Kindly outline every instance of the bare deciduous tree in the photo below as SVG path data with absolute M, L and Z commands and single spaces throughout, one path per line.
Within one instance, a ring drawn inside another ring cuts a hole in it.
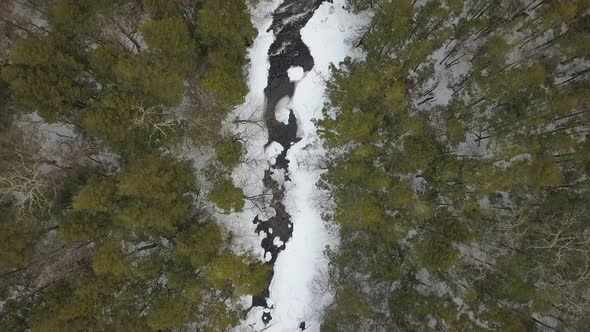
M 42 163 L 37 159 L 32 159 L 28 158 L 21 152 L 16 152 L 16 159 L 6 175 L 0 176 L 0 195 L 3 197 L 11 196 L 16 197 L 19 203 L 21 213 L 31 215 L 36 211 L 48 211 L 51 207 L 53 199 L 56 193 L 54 188 L 43 170 Z
M 170 132 L 175 132 L 175 126 L 179 124 L 179 120 L 175 116 L 173 110 L 167 109 L 161 105 L 158 105 L 147 108 L 140 106 L 133 107 L 135 114 L 133 121 L 134 125 L 138 127 L 143 128 L 150 131 L 150 143 L 154 135 L 159 134 L 167 138 Z
M 537 234 L 535 243 L 529 246 L 530 249 L 539 250 L 543 256 L 551 260 L 550 265 L 552 271 L 548 271 L 550 281 L 557 285 L 562 286 L 582 284 L 586 284 L 590 283 L 590 237 L 587 231 L 579 229 L 580 223 L 580 217 L 579 212 L 574 211 L 562 217 L 544 217 L 540 219 L 540 223 L 536 224 L 534 230 Z

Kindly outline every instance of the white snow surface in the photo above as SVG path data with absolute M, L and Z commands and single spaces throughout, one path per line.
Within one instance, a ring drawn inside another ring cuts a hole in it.
M 298 135 L 303 139 L 291 147 L 287 156 L 290 161 L 289 169 L 291 182 L 286 182 L 286 196 L 284 201 L 293 223 L 293 236 L 286 244 L 286 249 L 280 253 L 274 267 L 275 273 L 270 288 L 270 298 L 266 300 L 272 308 L 266 309 L 256 307 L 251 310 L 235 331 L 260 331 L 279 332 L 299 331 L 300 322 L 305 322 L 307 331 L 319 331 L 323 309 L 332 300 L 332 293 L 320 289 L 320 280 L 327 274 L 328 260 L 324 254 L 326 246 L 338 246 L 337 235 L 330 232 L 321 217 L 323 209 L 318 198 L 323 195 L 315 185 L 322 171 L 315 164 L 325 153 L 312 120 L 321 118 L 325 99 L 325 80 L 330 76 L 329 65 L 341 62 L 347 56 L 362 58 L 361 49 L 355 49 L 353 41 L 361 27 L 368 22 L 369 15 L 355 15 L 344 10 L 345 0 L 335 0 L 333 4 L 323 3 L 301 32 L 303 40 L 310 49 L 316 65 L 311 72 L 304 73 L 302 68 L 292 67 L 288 73 L 291 80 L 298 83 L 293 98 L 287 98 L 274 110 L 277 120 L 286 123 L 291 108 L 298 121 Z M 263 148 L 267 139 L 267 131 L 259 125 L 251 123 L 253 119 L 263 124 L 264 90 L 266 86 L 269 66 L 267 52 L 274 38 L 272 32 L 266 32 L 272 21 L 272 13 L 280 4 L 282 0 L 262 0 L 252 11 L 252 20 L 259 33 L 249 50 L 248 84 L 250 91 L 246 98 L 246 103 L 238 107 L 226 122 L 226 128 L 234 133 L 240 133 L 246 137 L 246 162 L 240 165 L 233 173 L 234 182 L 243 188 L 246 196 L 260 195 L 264 189 L 262 182 L 264 171 L 280 151 L 274 142 L 264 152 Z M 219 216 L 229 228 L 243 238 L 242 249 L 249 248 L 260 256 L 261 260 L 268 259 L 260 247 L 261 237 L 255 236 L 252 220 L 257 213 L 262 219 L 269 216 L 248 201 L 244 213 Z M 272 319 L 267 327 L 261 319 L 263 312 L 270 312 Z M 273 177 L 282 177 L 282 172 L 274 172 Z M 235 119 L 248 119 L 236 124 Z
M 275 115 L 276 120 L 283 123 L 284 124 L 288 124 L 289 117 L 291 108 L 292 108 L 291 99 L 291 98 L 287 96 L 285 97 L 284 97 L 280 100 L 279 101 L 276 106 Z
M 291 82 L 297 82 L 303 79 L 305 75 L 304 70 L 302 67 L 298 66 L 293 66 L 289 68 L 287 72 L 288 76 L 289 77 Z
M 233 135 L 237 135 L 245 141 L 245 161 L 236 167 L 232 174 L 233 181 L 238 187 L 242 188 L 246 197 L 254 197 L 261 196 L 264 190 L 263 179 L 264 171 L 273 161 L 280 152 L 276 148 L 282 149 L 281 145 L 272 147 L 265 151 L 264 146 L 269 138 L 264 125 L 263 112 L 265 100 L 264 91 L 267 84 L 268 71 L 270 66 L 267 54 L 274 39 L 273 31 L 267 31 L 272 22 L 272 13 L 280 4 L 282 0 L 261 0 L 255 8 L 251 8 L 251 21 L 259 33 L 248 50 L 247 84 L 250 92 L 245 96 L 245 102 L 234 110 L 225 121 L 224 128 Z M 271 208 L 264 208 L 254 200 L 246 200 L 244 211 L 240 213 L 233 212 L 229 214 L 217 213 L 216 218 L 219 224 L 234 236 L 233 251 L 237 253 L 249 253 L 258 257 L 262 261 L 266 260 L 264 249 L 259 245 L 266 235 L 262 231 L 259 236 L 255 233 L 256 225 L 252 222 L 257 214 L 264 220 L 276 212 Z
M 266 149 L 266 155 L 270 158 L 268 159 L 273 159 L 273 160 L 282 153 L 284 149 L 282 145 L 280 143 L 276 142 L 272 142 Z
M 357 31 L 368 21 L 368 15 L 355 15 L 344 10 L 345 0 L 335 0 L 333 4 L 324 2 L 319 8 L 301 32 L 303 40 L 310 49 L 315 65 L 310 73 L 297 73 L 295 69 L 289 75 L 292 80 L 300 79 L 290 103 L 298 122 L 298 135 L 303 139 L 291 147 L 287 156 L 290 161 L 289 167 L 291 182 L 285 183 L 286 191 L 285 204 L 293 222 L 293 236 L 286 244 L 286 249 L 280 253 L 275 264 L 275 272 L 270 289 L 270 299 L 274 306 L 271 312 L 272 318 L 266 331 L 300 331 L 299 324 L 305 322 L 307 331 L 319 331 L 324 307 L 332 300 L 332 295 L 320 287 L 322 278 L 326 275 L 328 268 L 328 260 L 324 254 L 326 246 L 336 246 L 338 242 L 336 234 L 331 234 L 321 215 L 323 209 L 318 198 L 322 196 L 315 184 L 323 170 L 315 166 L 315 161 L 325 154 L 315 126 L 312 120 L 321 118 L 325 100 L 325 81 L 330 75 L 329 67 L 331 63 L 338 64 L 348 56 L 360 58 L 362 54 L 359 49 L 354 48 L 353 39 L 358 35 Z
M 277 247 L 279 247 L 283 245 L 284 244 L 283 241 L 281 241 L 279 237 L 275 237 L 273 241 L 273 245 Z

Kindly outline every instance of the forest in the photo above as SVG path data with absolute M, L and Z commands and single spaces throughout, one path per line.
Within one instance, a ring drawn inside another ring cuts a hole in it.
M 590 322 L 590 0 L 335 0 L 326 2 L 368 19 L 349 41 L 351 48 L 363 54 L 331 65 L 321 119 L 314 119 L 323 155 L 312 163 L 321 175 L 315 185 L 322 222 L 337 234 L 338 245 L 325 245 L 328 270 L 315 281 L 331 299 L 321 311 L 321 326 L 306 326 L 304 318 L 292 331 L 586 331 Z M 233 122 L 267 130 L 262 120 L 233 118 L 232 112 L 248 102 L 254 49 L 262 29 L 256 25 L 258 10 L 279 0 L 0 0 L 0 331 L 64 332 L 73 331 L 280 331 L 247 323 L 252 298 L 267 293 L 276 270 L 272 263 L 254 252 L 235 249 L 247 237 L 227 229 L 224 218 L 268 203 L 268 196 L 291 199 L 289 184 L 279 184 L 269 168 L 264 181 L 275 181 L 271 194 L 248 195 L 245 184 L 236 182 L 236 168 L 258 165 L 247 156 L 249 138 L 226 129 Z M 287 183 L 291 166 L 305 163 L 284 157 Z M 292 213 L 290 202 L 281 202 L 284 214 Z M 293 12 L 284 22 L 303 16 Z M 289 249 L 289 241 L 274 246 Z M 298 234 L 296 218 L 291 233 Z
M 320 185 L 331 193 L 335 207 L 328 218 L 341 226 L 341 247 L 329 253 L 333 264 L 329 278 L 336 295 L 326 314 L 322 331 L 584 331 L 589 327 L 590 301 L 590 144 L 588 137 L 590 126 L 590 1 L 528 0 L 461 0 L 387 1 L 349 0 L 351 10 L 374 10 L 374 16 L 359 37 L 358 46 L 366 50 L 366 58 L 333 66 L 333 76 L 328 80 L 329 100 L 320 128 L 330 159 Z
M 230 235 L 223 233 L 202 204 L 210 198 L 222 209 L 239 208 L 244 196 L 226 177 L 241 154 L 240 142 L 221 133 L 221 121 L 232 107 L 242 102 L 247 89 L 242 72 L 246 49 L 256 35 L 245 2 L 216 0 L 54 0 L 11 0 L 0 3 L 1 54 L 0 102 L 2 121 L 0 136 L 0 331 L 163 331 L 198 323 L 199 331 L 222 331 L 237 324 L 245 312 L 238 302 L 241 295 L 258 293 L 265 288 L 269 268 L 256 258 L 232 253 Z M 217 171 L 214 178 L 199 178 L 192 162 L 176 153 L 183 145 L 218 146 L 218 156 L 211 164 Z M 206 184 L 214 189 L 201 190 Z

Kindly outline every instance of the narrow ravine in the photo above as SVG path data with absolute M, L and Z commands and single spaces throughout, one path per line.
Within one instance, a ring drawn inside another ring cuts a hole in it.
M 337 64 L 348 56 L 359 57 L 360 53 L 352 40 L 365 20 L 345 9 L 345 0 L 261 0 L 251 13 L 259 34 L 249 51 L 250 62 L 248 80 L 250 91 L 244 104 L 236 110 L 236 116 L 247 120 L 234 129 L 234 133 L 248 133 L 247 158 L 252 162 L 242 164 L 234 173 L 235 183 L 242 183 L 246 195 L 252 197 L 266 197 L 264 205 L 254 204 L 241 215 L 230 216 L 227 223 L 243 239 L 252 238 L 254 242 L 244 243 L 244 247 L 256 252 L 273 267 L 266 290 L 252 297 L 248 314 L 236 331 L 320 331 L 323 309 L 331 301 L 333 294 L 326 286 L 329 261 L 325 254 L 326 247 L 336 247 L 338 243 L 337 231 L 332 231 L 321 215 L 329 210 L 329 198 L 315 186 L 324 171 L 321 166 L 325 153 L 315 125 L 315 120 L 321 119 L 325 98 L 326 80 L 330 74 L 330 64 Z M 251 227 L 249 236 L 240 225 L 247 221 Z M 257 128 L 249 119 L 254 119 L 262 124 Z
M 289 69 L 300 67 L 305 73 L 313 69 L 314 61 L 309 49 L 302 40 L 300 31 L 310 19 L 315 11 L 324 0 L 286 0 L 273 12 L 273 23 L 269 29 L 273 32 L 275 39 L 268 52 L 268 57 L 270 65 L 267 85 L 264 91 L 265 95 L 264 121 L 268 130 L 268 141 L 265 148 L 274 142 L 279 143 L 283 149 L 276 158 L 275 163 L 265 170 L 263 181 L 265 187 L 272 192 L 271 206 L 275 211 L 275 215 L 266 220 L 261 220 L 257 215 L 253 222 L 257 225 L 256 233 L 264 232 L 266 235 L 261 244 L 266 253 L 270 253 L 271 257 L 269 263 L 274 265 L 281 251 L 285 249 L 285 244 L 291 239 L 293 231 L 293 223 L 283 201 L 285 197 L 285 181 L 290 181 L 289 174 L 289 161 L 286 157 L 291 146 L 299 141 L 297 120 L 292 109 L 289 109 L 287 124 L 279 121 L 276 115 L 277 107 L 281 101 L 292 98 L 295 91 L 296 84 L 289 76 Z M 269 297 L 269 289 L 253 297 L 253 306 L 272 307 L 267 301 Z M 262 321 L 267 325 L 272 319 L 272 314 L 268 311 L 264 311 Z M 283 177 L 283 183 L 279 183 L 274 176 L 276 172 Z M 269 287 L 274 274 L 269 277 Z M 277 246 L 277 238 L 281 244 Z

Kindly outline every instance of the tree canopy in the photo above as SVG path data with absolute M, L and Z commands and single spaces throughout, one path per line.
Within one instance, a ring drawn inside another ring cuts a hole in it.
M 246 48 L 256 36 L 245 1 L 191 0 L 176 1 L 146 0 L 87 0 L 9 1 L 0 8 L 1 47 L 8 46 L 0 54 L 0 261 L 0 331 L 168 331 L 193 326 L 206 331 L 226 331 L 238 324 L 245 312 L 239 297 L 257 294 L 267 287 L 270 266 L 245 253 L 233 253 L 233 238 L 219 226 L 209 208 L 208 194 L 223 209 L 241 210 L 244 205 L 243 193 L 230 182 L 222 182 L 210 195 L 200 184 L 213 182 L 195 168 L 193 161 L 177 156 L 194 127 L 190 119 L 209 116 L 208 112 L 216 112 L 211 130 L 217 136 L 226 113 L 243 100 L 246 90 L 243 74 Z M 238 141 L 220 143 L 218 155 L 227 172 L 241 160 L 242 148 Z M 31 17 L 24 17 L 11 9 L 18 8 Z M 205 146 L 212 143 L 195 141 L 190 144 Z
M 329 191 L 337 207 L 329 217 L 341 227 L 341 250 L 332 253 L 331 283 L 336 290 L 335 302 L 330 306 L 322 330 L 330 331 L 387 330 L 575 330 L 584 324 L 588 311 L 588 261 L 587 210 L 583 203 L 588 197 L 587 159 L 588 113 L 585 106 L 588 87 L 587 48 L 570 45 L 572 38 L 583 41 L 590 3 L 583 1 L 469 1 L 433 0 L 416 2 L 407 0 L 381 1 L 352 0 L 347 2 L 352 10 L 373 9 L 374 16 L 358 38 L 367 58 L 354 61 L 349 59 L 332 68 L 333 74 L 327 83 L 329 100 L 319 131 L 329 150 L 328 171 L 322 176 L 321 187 Z M 358 290 L 353 302 L 348 295 L 351 286 Z

